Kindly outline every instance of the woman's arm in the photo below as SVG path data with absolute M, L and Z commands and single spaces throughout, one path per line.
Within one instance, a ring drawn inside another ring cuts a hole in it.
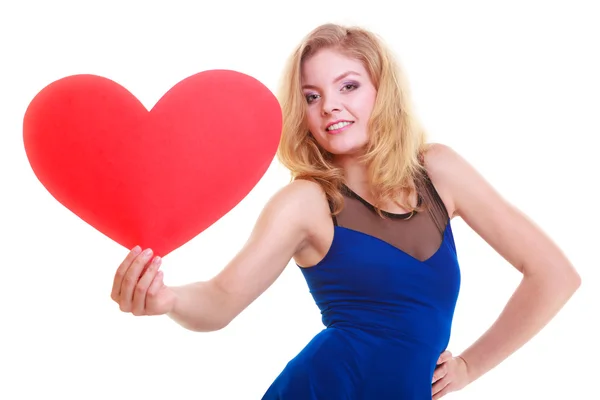
M 327 217 L 329 212 L 324 194 L 318 185 L 309 181 L 298 180 L 290 184 L 275 194 L 263 209 L 247 242 L 222 271 L 210 280 L 173 288 L 176 299 L 174 307 L 168 315 L 175 321 L 186 328 L 195 331 L 212 331 L 224 328 L 240 313 L 271 285 L 283 271 L 295 254 L 309 244 L 314 226 L 318 225 L 316 218 Z
M 562 251 L 527 217 L 501 197 L 481 175 L 459 155 L 447 146 L 435 144 L 428 151 L 425 162 L 431 179 L 453 215 L 462 217 L 465 222 L 523 275 L 522 281 L 493 325 L 471 346 L 459 356 L 466 362 L 468 369 L 468 381 L 472 382 L 496 366 L 531 339 L 554 317 L 580 286 L 580 277 Z

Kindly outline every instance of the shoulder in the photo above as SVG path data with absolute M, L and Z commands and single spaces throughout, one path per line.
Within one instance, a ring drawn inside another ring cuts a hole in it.
M 325 213 L 329 214 L 329 209 L 327 199 L 324 191 L 318 183 L 303 179 L 298 179 L 291 182 L 276 192 L 269 200 L 263 212 L 280 218 L 284 218 L 288 223 L 296 223 L 302 228 L 310 227 L 315 218 L 321 217 Z
M 306 260 L 309 253 L 318 247 L 323 240 L 323 236 L 329 228 L 327 222 L 331 225 L 331 216 L 329 206 L 325 192 L 318 183 L 303 179 L 293 181 L 277 191 L 268 201 L 260 215 L 258 224 L 259 230 L 272 232 L 271 243 L 278 243 L 284 241 L 293 242 L 294 255 L 301 262 Z
M 324 191 L 318 183 L 308 180 L 302 179 L 298 179 L 291 182 L 276 192 L 269 201 L 281 204 L 288 204 L 293 207 L 309 208 L 311 206 L 323 205 L 321 204 L 326 201 L 326 197 Z
M 432 183 L 445 205 L 450 217 L 455 216 L 456 210 L 452 180 L 453 175 L 452 170 L 457 168 L 458 160 L 461 157 L 450 147 L 440 143 L 429 143 L 423 153 L 423 163 L 426 171 Z
M 455 173 L 469 166 L 466 161 L 459 153 L 449 146 L 441 143 L 431 143 L 427 145 L 423 158 L 425 166 L 429 174 L 442 179 L 448 179 Z
M 480 191 L 492 189 L 471 164 L 460 154 L 448 145 L 437 143 L 429 143 L 425 151 L 423 157 L 425 168 L 430 179 L 447 207 L 450 216 L 455 216 L 460 215 L 462 209 L 466 206 L 465 202 L 465 198 L 477 194 L 484 197 L 489 197 Z M 479 193 L 475 192 L 479 189 Z
M 494 223 L 500 223 L 499 219 L 508 218 L 507 214 L 511 214 L 516 211 L 479 172 L 462 156 L 458 152 L 446 145 L 434 143 L 429 145 L 424 156 L 424 162 L 428 175 L 444 201 L 448 203 L 450 216 L 459 216 L 468 223 L 483 220 Z M 495 213 L 489 213 L 492 209 Z

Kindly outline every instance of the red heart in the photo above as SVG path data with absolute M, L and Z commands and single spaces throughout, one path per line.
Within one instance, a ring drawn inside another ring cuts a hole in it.
M 274 158 L 281 134 L 282 118 L 280 106 L 274 95 L 262 83 L 247 75 L 229 70 L 210 70 L 193 75 L 175 84 L 149 112 L 129 91 L 111 80 L 93 75 L 77 75 L 64 78 L 52 83 L 39 92 L 29 105 L 24 117 L 23 135 L 27 157 L 36 176 L 55 199 L 96 229 L 127 248 L 139 245 L 152 248 L 156 254 L 164 256 L 189 241 L 222 217 L 241 201 L 260 180 Z

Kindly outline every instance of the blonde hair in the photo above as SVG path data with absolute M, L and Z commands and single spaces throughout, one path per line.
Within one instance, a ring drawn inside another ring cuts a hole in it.
M 416 190 L 415 183 L 423 173 L 421 158 L 426 142 L 426 134 L 415 117 L 405 76 L 391 53 L 374 33 L 359 27 L 349 27 L 333 24 L 325 24 L 316 28 L 305 37 L 289 58 L 284 71 L 278 96 L 283 112 L 283 130 L 277 156 L 281 163 L 291 171 L 292 179 L 308 179 L 320 184 L 332 205 L 333 213 L 337 214 L 342 209 L 343 201 L 340 189 L 344 179 L 343 170 L 332 163 L 332 155 L 320 147 L 308 129 L 305 114 L 307 103 L 301 89 L 301 68 L 303 62 L 320 50 L 326 48 L 338 50 L 343 54 L 363 63 L 377 91 L 375 104 L 368 124 L 369 142 L 362 160 L 367 164 L 372 194 L 376 207 L 386 201 L 392 201 L 411 211 L 416 208 L 399 199 L 410 199 Z

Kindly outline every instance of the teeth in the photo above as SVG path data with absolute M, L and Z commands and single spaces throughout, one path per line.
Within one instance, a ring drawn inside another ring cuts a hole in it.
M 333 130 L 341 129 L 341 128 L 351 124 L 351 122 L 339 122 L 341 123 L 334 124 L 327 128 L 328 131 Z

